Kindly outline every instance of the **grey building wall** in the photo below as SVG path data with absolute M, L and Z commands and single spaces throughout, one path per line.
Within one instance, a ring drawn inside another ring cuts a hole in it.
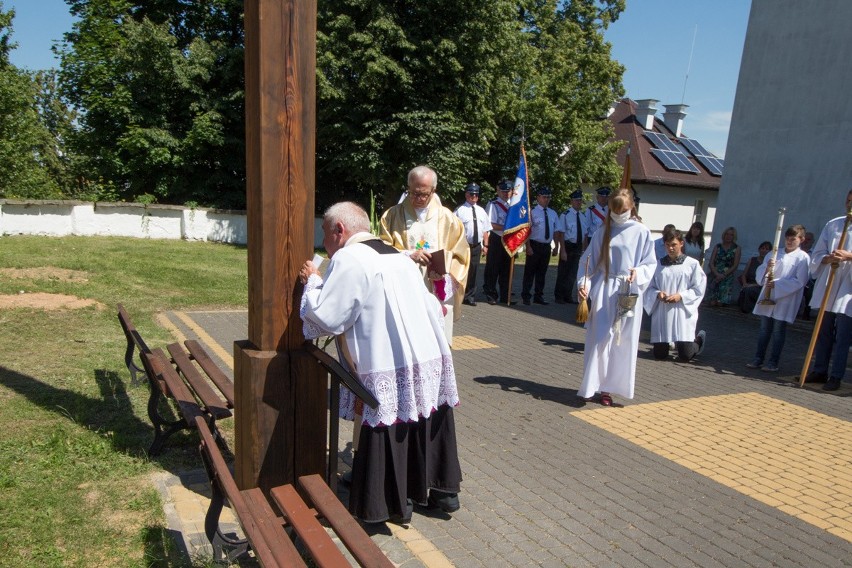
M 845 197 L 852 183 L 852 0 L 752 0 L 726 153 L 725 168 L 719 193 L 714 232 L 717 239 L 726 226 L 736 226 L 743 249 L 742 261 L 746 262 L 761 241 L 774 239 L 779 207 L 787 207 L 785 226 L 800 222 L 817 236 L 827 220 L 844 215 Z

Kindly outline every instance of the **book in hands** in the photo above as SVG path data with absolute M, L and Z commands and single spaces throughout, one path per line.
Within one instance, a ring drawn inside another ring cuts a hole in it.
M 430 251 L 430 261 L 427 267 L 428 273 L 433 272 L 443 276 L 447 273 L 444 250 L 440 249 L 435 251 Z

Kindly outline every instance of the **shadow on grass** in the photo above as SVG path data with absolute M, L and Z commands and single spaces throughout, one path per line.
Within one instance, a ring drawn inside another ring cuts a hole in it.
M 497 376 L 485 376 L 483 377 L 475 377 L 474 381 L 484 385 L 499 385 L 503 391 L 531 396 L 536 399 L 550 401 L 574 408 L 581 408 L 587 404 L 577 396 L 577 390 L 546 385 L 523 379 L 513 377 Z
M 150 457 L 146 452 L 154 436 L 154 430 L 151 424 L 136 415 L 125 384 L 114 371 L 95 369 L 94 377 L 103 398 L 93 398 L 72 390 L 59 388 L 0 365 L 0 384 L 27 398 L 32 403 L 46 410 L 54 412 L 88 429 L 108 436 L 115 450 L 136 457 L 146 457 L 171 470 L 182 460 L 181 454 L 196 453 L 196 444 L 183 432 L 176 434 L 169 439 L 169 447 L 174 455 Z M 170 408 L 166 409 L 161 404 L 161 411 L 165 416 L 174 415 Z M 139 386 L 147 390 L 148 386 Z

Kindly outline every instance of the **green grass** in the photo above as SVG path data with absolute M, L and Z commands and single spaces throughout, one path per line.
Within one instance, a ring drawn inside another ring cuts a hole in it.
M 125 341 L 116 317 L 115 304 L 124 303 L 143 336 L 153 346 L 162 346 L 172 338 L 154 323 L 154 313 L 167 310 L 245 308 L 247 295 L 246 248 L 205 243 L 117 238 L 2 237 L 0 247 L 0 295 L 41 292 L 71 295 L 100 302 L 100 306 L 72 310 L 0 309 L 0 555 L 0 566 L 184 566 L 164 525 L 162 505 L 150 477 L 159 470 L 178 471 L 199 466 L 195 438 L 188 433 L 171 437 L 167 453 L 154 459 L 145 454 L 153 435 L 146 411 L 147 385 L 132 386 L 123 361 Z M 14 278 L 8 269 L 57 268 L 84 272 L 84 282 L 45 277 Z

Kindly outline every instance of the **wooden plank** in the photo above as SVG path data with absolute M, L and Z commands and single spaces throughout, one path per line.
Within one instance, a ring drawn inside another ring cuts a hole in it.
M 234 408 L 234 383 L 219 367 L 212 359 L 197 340 L 186 340 L 184 343 L 193 358 L 207 375 L 219 389 L 225 398 L 229 408 Z
M 172 366 L 162 350 L 158 347 L 149 354 L 142 353 L 142 357 L 148 359 L 154 372 L 162 379 L 166 386 L 169 396 L 174 399 L 178 406 L 182 417 L 190 427 L 194 427 L 196 418 L 204 415 L 199 405 L 181 378 Z
M 267 545 L 280 566 L 306 566 L 300 556 L 298 564 L 291 557 L 291 552 L 295 552 L 296 550 L 287 532 L 283 529 L 282 519 L 278 518 L 260 488 L 254 488 L 241 492 L 259 530 L 263 536 Z
M 309 509 L 292 485 L 289 484 L 273 488 L 270 493 L 284 515 L 286 520 L 294 529 L 308 550 L 315 563 L 322 568 L 347 568 L 351 566 L 323 527 Z
M 299 477 L 299 484 L 308 495 L 314 507 L 326 521 L 330 524 L 347 548 L 363 567 L 369 567 L 394 568 L 393 564 L 346 509 L 318 474 Z
M 220 395 L 211 387 L 194 365 L 179 343 L 168 344 L 167 349 L 179 371 L 183 376 L 188 384 L 198 397 L 208 413 L 216 419 L 231 417 L 232 414 Z
M 205 453 L 214 472 L 215 478 L 210 481 L 216 483 L 225 495 L 244 532 L 260 562 L 264 567 L 281 566 L 289 566 L 302 567 L 306 565 L 283 529 L 280 530 L 280 536 L 268 541 L 265 535 L 271 530 L 268 524 L 268 519 L 263 517 L 257 518 L 252 514 L 252 510 L 246 502 L 243 493 L 239 491 L 209 428 L 203 418 L 197 417 L 195 423 L 201 437 L 201 450 Z

